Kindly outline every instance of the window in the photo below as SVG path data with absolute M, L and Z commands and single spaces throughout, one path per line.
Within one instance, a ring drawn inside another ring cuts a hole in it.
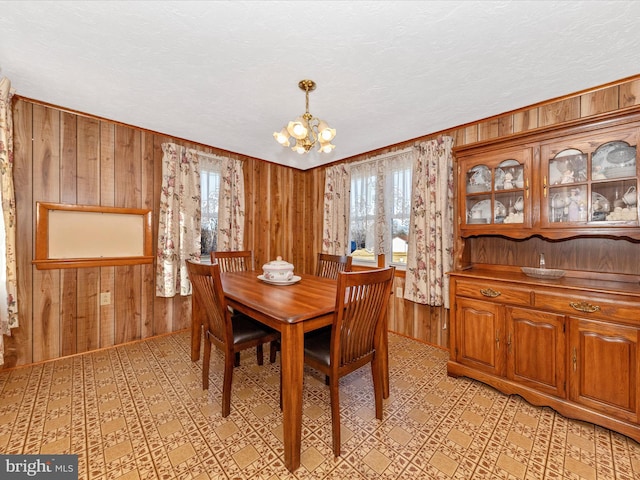
M 201 162 L 200 180 L 201 188 L 201 255 L 208 255 L 213 250 L 217 250 L 218 207 L 219 206 L 220 180 L 221 177 L 219 169 L 214 165 L 208 162 Z
M 350 218 L 350 232 L 351 254 L 356 262 L 375 262 L 378 254 L 384 254 L 394 264 L 405 264 L 408 247 L 408 239 L 411 199 L 411 180 L 413 157 L 412 151 L 405 151 L 351 166 Z

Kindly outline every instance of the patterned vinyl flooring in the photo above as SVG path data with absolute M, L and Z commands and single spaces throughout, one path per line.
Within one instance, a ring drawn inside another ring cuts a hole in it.
M 305 370 L 301 466 L 293 475 L 283 466 L 282 419 L 279 407 L 279 363 L 256 366 L 255 350 L 243 352 L 241 366 L 234 371 L 231 415 L 224 420 L 220 414 L 221 354 L 213 354 L 209 392 L 201 389 L 202 361 L 190 362 L 190 333 L 182 332 L 26 367 L 0 372 L 0 454 L 78 454 L 80 479 L 381 479 L 385 480 L 430 479 L 640 479 L 640 445 L 625 436 L 588 423 L 567 419 L 548 408 L 536 408 L 517 396 L 506 396 L 476 381 L 446 376 L 448 352 L 398 335 L 390 334 L 391 397 L 385 401 L 383 421 L 375 420 L 370 368 L 365 367 L 341 380 L 342 455 L 336 459 L 332 455 L 329 398 L 323 377 L 310 369 Z

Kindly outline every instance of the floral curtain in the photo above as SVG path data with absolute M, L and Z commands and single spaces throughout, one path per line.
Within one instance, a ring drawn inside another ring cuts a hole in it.
M 163 154 L 162 185 L 160 199 L 156 278 L 156 295 L 162 297 L 172 297 L 178 294 L 188 296 L 191 292 L 191 285 L 188 279 L 185 261 L 189 259 L 200 259 L 201 228 L 200 185 L 199 158 L 196 151 L 171 143 L 162 143 Z
M 342 164 L 326 168 L 325 175 L 324 206 L 323 233 L 323 240 L 322 249 L 324 253 L 339 255 L 344 255 L 349 253 L 348 245 L 349 235 L 349 203 L 350 181 L 350 169 L 348 164 Z
M 444 136 L 430 141 L 421 143 L 415 146 L 416 157 L 412 177 L 412 193 L 413 197 L 409 236 L 411 240 L 408 246 L 405 292 L 404 298 L 418 303 L 449 308 L 449 283 L 446 273 L 451 270 L 453 262 L 453 164 L 452 151 L 453 141 L 451 137 Z
M 15 247 L 16 210 L 13 177 L 13 135 L 12 112 L 11 108 L 13 93 L 9 79 L 3 77 L 0 81 L 0 190 L 2 210 L 0 217 L 0 365 L 4 365 L 4 335 L 10 335 L 12 328 L 18 327 L 17 285 L 17 275 Z
M 221 180 L 219 200 L 219 210 L 217 240 L 217 249 L 224 251 L 243 250 L 243 241 L 245 218 L 245 197 L 244 188 L 243 163 L 239 160 L 234 160 L 229 158 L 213 157 L 214 161 L 218 161 L 221 174 Z

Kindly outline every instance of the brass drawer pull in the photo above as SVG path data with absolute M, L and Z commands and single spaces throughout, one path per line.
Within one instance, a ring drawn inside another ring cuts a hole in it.
M 595 312 L 600 311 L 600 306 L 596 305 L 592 305 L 586 302 L 579 302 L 581 303 L 573 302 L 569 302 L 570 306 L 576 310 L 579 311 L 586 313 L 591 313 Z
M 494 289 L 488 288 L 486 289 L 481 289 L 480 292 L 482 295 L 487 297 L 494 298 L 499 296 L 500 294 L 501 296 L 501 292 L 493 290 Z

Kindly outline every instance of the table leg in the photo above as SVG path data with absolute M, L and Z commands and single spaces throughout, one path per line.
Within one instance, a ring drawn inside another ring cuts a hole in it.
M 281 331 L 281 358 L 282 380 L 283 428 L 285 465 L 289 471 L 294 472 L 300 465 L 302 406 L 303 375 L 304 367 L 304 335 L 302 323 L 285 324 Z

